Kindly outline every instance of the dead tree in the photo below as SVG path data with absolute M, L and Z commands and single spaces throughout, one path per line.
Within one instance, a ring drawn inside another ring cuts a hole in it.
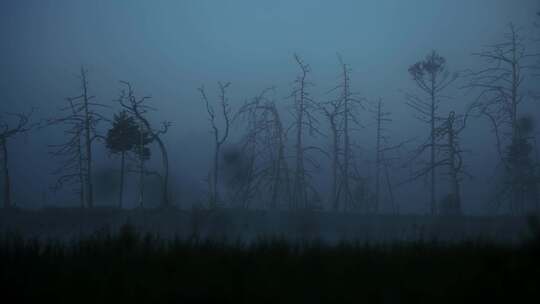
M 293 209 L 305 208 L 306 209 L 310 207 L 309 198 L 310 200 L 309 192 L 316 193 L 315 189 L 311 186 L 308 180 L 311 176 L 310 171 L 306 169 L 306 161 L 316 168 L 319 166 L 317 162 L 308 156 L 307 152 L 311 150 L 321 150 L 314 146 L 306 146 L 305 141 L 305 131 L 309 132 L 310 135 L 317 134 L 321 134 L 317 127 L 318 122 L 315 116 L 315 112 L 319 110 L 319 104 L 310 96 L 309 89 L 313 84 L 306 79 L 311 71 L 310 66 L 304 62 L 299 56 L 295 54 L 294 58 L 297 64 L 300 69 L 300 73 L 294 82 L 293 90 L 290 96 L 294 101 L 294 121 L 291 127 L 296 133 L 295 138 L 295 167 L 292 185 L 290 207 Z
M 161 137 L 168 132 L 171 123 L 167 121 L 162 122 L 159 130 L 153 127 L 147 117 L 148 112 L 155 109 L 146 104 L 152 97 L 146 96 L 140 98 L 136 97 L 133 88 L 129 82 L 124 81 L 120 81 L 124 86 L 118 99 L 119 104 L 131 115 L 138 121 L 139 125 L 139 152 L 138 150 L 140 176 L 139 195 L 139 204 L 143 207 L 144 195 L 143 188 L 144 180 L 144 175 L 150 174 L 157 175 L 160 179 L 162 188 L 161 194 L 162 194 L 160 206 L 165 208 L 170 206 L 169 193 L 168 187 L 169 181 L 169 166 L 168 153 L 165 145 Z M 151 141 L 157 143 L 161 153 L 162 169 L 162 173 L 152 172 L 144 168 L 145 154 L 145 146 Z
M 274 101 L 266 98 L 257 107 L 260 111 L 260 128 L 263 130 L 261 134 L 262 138 L 261 143 L 262 147 L 261 152 L 264 156 L 261 175 L 264 184 L 270 193 L 270 199 L 269 207 L 273 209 L 278 208 L 278 200 L 291 201 L 290 176 L 290 172 L 286 157 L 285 145 L 287 140 L 286 133 L 278 110 Z
M 407 103 L 416 113 L 416 118 L 429 126 L 430 134 L 428 140 L 419 147 L 415 153 L 415 158 L 419 156 L 428 150 L 430 155 L 429 162 L 414 174 L 415 178 L 423 177 L 429 174 L 430 180 L 430 211 L 431 215 L 436 215 L 436 184 L 437 150 L 435 129 L 440 119 L 438 115 L 438 111 L 440 103 L 443 98 L 442 92 L 452 84 L 457 78 L 457 74 L 451 75 L 447 70 L 445 58 L 439 55 L 436 51 L 432 51 L 422 60 L 412 65 L 408 71 L 421 94 L 422 95 L 411 94 L 407 94 Z
M 520 34 L 520 30 L 510 23 L 503 40 L 499 43 L 485 47 L 481 52 L 472 54 L 485 62 L 488 66 L 484 69 L 469 73 L 469 83 L 465 87 L 477 91 L 477 96 L 471 107 L 477 115 L 486 117 L 491 123 L 496 142 L 496 148 L 501 162 L 509 175 L 515 175 L 520 173 L 513 171 L 505 156 L 504 147 L 509 146 L 518 141 L 520 137 L 518 125 L 519 109 L 521 104 L 527 96 L 525 85 L 526 72 L 536 70 L 535 61 L 540 55 L 528 52 L 525 40 Z M 515 198 L 519 196 L 518 188 L 514 184 L 510 201 L 510 206 L 515 205 Z
M 390 155 L 398 152 L 406 144 L 411 141 L 409 140 L 403 141 L 397 144 L 391 144 L 386 125 L 393 121 L 390 117 L 391 113 L 384 109 L 384 102 L 380 99 L 379 99 L 373 112 L 376 126 L 376 138 L 375 161 L 375 199 L 374 208 L 375 212 L 378 212 L 380 208 L 382 189 L 384 186 L 381 184 L 385 183 L 390 201 L 390 206 L 392 213 L 397 214 L 399 213 L 399 205 L 396 203 L 394 195 L 394 185 L 391 178 L 390 171 L 394 166 L 394 162 L 399 160 L 400 157 Z
M 245 120 L 247 124 L 247 131 L 242 141 L 242 150 L 247 152 L 249 160 L 246 170 L 242 190 L 242 200 L 246 205 L 246 200 L 251 198 L 256 195 L 270 194 L 269 207 L 272 209 L 277 208 L 278 197 L 283 197 L 288 198 L 289 185 L 288 176 L 288 168 L 285 157 L 285 134 L 279 113 L 273 100 L 267 98 L 268 92 L 275 90 L 270 88 L 264 90 L 252 100 L 244 104 L 238 111 L 235 116 L 234 121 L 240 118 Z
M 331 195 L 330 202 L 334 211 L 338 211 L 339 207 L 340 193 L 339 188 L 340 184 L 340 172 L 341 164 L 340 160 L 342 152 L 341 137 L 341 128 L 339 120 L 342 110 L 342 99 L 329 101 L 327 105 L 321 107 L 327 119 L 330 126 L 331 143 L 331 170 L 332 174 Z
M 540 178 L 538 171 L 538 156 L 535 160 L 531 155 L 534 149 L 533 143 L 535 139 L 534 132 L 534 125 L 532 116 L 526 114 L 519 117 L 516 123 L 518 130 L 517 135 L 504 151 L 505 172 L 500 177 L 495 193 L 494 202 L 495 211 L 499 211 L 505 204 L 511 214 L 516 215 L 521 215 L 526 214 L 532 211 L 538 212 L 539 208 L 540 195 L 538 185 Z
M 382 102 L 380 99 L 377 104 L 377 109 L 376 124 L 377 122 L 376 131 L 376 166 L 375 195 L 375 209 L 378 210 L 380 202 L 380 189 L 381 169 L 383 157 L 383 154 L 381 146 L 382 142 L 385 138 L 382 133 L 382 125 L 383 121 L 390 121 L 384 117 L 388 114 L 382 112 Z
M 86 184 L 87 206 L 91 208 L 94 204 L 93 191 L 92 170 L 93 166 L 92 161 L 93 161 L 92 154 L 92 143 L 98 136 L 95 130 L 97 122 L 102 119 L 102 116 L 96 112 L 93 108 L 97 106 L 103 106 L 103 105 L 90 101 L 95 97 L 88 94 L 88 89 L 87 72 L 82 66 L 81 68 L 80 76 L 81 82 L 82 94 L 77 97 L 71 98 L 71 101 L 74 105 L 77 112 L 82 114 L 84 118 L 83 128 L 84 130 L 84 145 L 86 157 L 85 159 L 86 163 L 86 178 L 85 176 Z
M 512 174 L 508 174 L 505 179 L 506 188 L 510 188 L 512 197 L 514 204 L 510 207 L 513 214 L 526 214 L 533 211 L 538 213 L 539 209 L 539 202 L 540 198 L 539 187 L 540 174 L 538 172 L 538 161 L 533 159 L 532 154 L 534 149 L 532 144 L 535 138 L 534 131 L 534 120 L 532 115 L 521 115 L 517 122 L 518 136 L 507 149 L 506 154 L 506 160 L 510 168 Z
M 242 208 L 248 208 L 250 200 L 260 191 L 259 184 L 260 177 L 258 164 L 263 156 L 262 151 L 261 135 L 264 130 L 264 125 L 260 113 L 262 113 L 260 106 L 264 98 L 265 90 L 251 101 L 244 103 L 233 117 L 232 123 L 242 120 L 245 124 L 246 132 L 242 138 L 240 151 L 235 151 L 226 153 L 225 161 L 235 167 L 236 174 L 234 174 L 235 184 L 238 188 L 235 194 L 235 198 L 240 200 Z
M 376 172 L 375 177 L 375 201 L 374 205 L 375 212 L 378 212 L 380 206 L 381 188 L 381 178 L 382 170 L 384 170 L 388 190 L 390 195 L 392 212 L 397 213 L 397 208 L 394 200 L 392 184 L 391 185 L 388 169 L 389 164 L 385 157 L 385 152 L 389 151 L 388 142 L 388 137 L 386 133 L 385 123 L 393 121 L 389 117 L 390 113 L 383 110 L 383 103 L 380 98 L 377 103 L 376 114 L 376 159 L 375 168 Z
M 394 195 L 393 184 L 391 179 L 389 170 L 390 166 L 386 163 L 384 163 L 384 169 L 385 179 L 389 194 L 390 197 L 391 207 L 392 212 L 397 215 L 400 213 L 400 207 L 398 203 L 397 205 Z
M 354 93 L 351 92 L 350 83 L 350 74 L 351 70 L 348 65 L 344 63 L 340 57 L 340 62 L 342 70 L 341 96 L 343 107 L 343 114 L 342 118 L 343 128 L 343 167 L 342 171 L 343 177 L 342 181 L 343 185 L 344 199 L 344 208 L 354 208 L 353 196 L 351 190 L 351 185 L 352 169 L 354 158 L 352 151 L 352 142 L 350 136 L 353 128 L 352 124 L 360 125 L 357 114 L 357 106 L 361 104 L 359 99 L 355 98 Z
M 81 85 L 81 94 L 77 96 L 67 98 L 68 106 L 61 108 L 62 112 L 67 113 L 67 115 L 59 118 L 49 119 L 48 124 L 52 125 L 65 124 L 69 126 L 67 133 L 71 136 L 69 140 L 63 144 L 54 146 L 58 149 L 54 154 L 68 156 L 68 161 L 57 172 L 62 175 L 62 171 L 69 171 L 59 177 L 57 186 L 61 186 L 66 181 L 72 179 L 77 174 L 83 174 L 84 184 L 80 192 L 84 194 L 84 206 L 91 208 L 94 206 L 92 173 L 93 166 L 92 147 L 96 139 L 104 139 L 97 131 L 97 125 L 102 121 L 107 120 L 97 110 L 97 108 L 107 108 L 107 106 L 93 101 L 96 97 L 89 95 L 88 88 L 87 70 L 81 66 L 79 78 Z M 70 168 L 75 161 L 70 160 L 69 157 L 77 159 L 79 169 Z M 73 173 L 69 170 L 75 170 Z
M 212 129 L 212 132 L 214 136 L 214 151 L 212 175 L 210 182 L 210 207 L 213 208 L 217 207 L 220 202 L 218 187 L 219 169 L 220 168 L 219 163 L 220 152 L 223 145 L 226 141 L 229 135 L 231 119 L 231 111 L 226 94 L 227 89 L 230 85 L 230 82 L 224 83 L 218 82 L 219 90 L 219 105 L 222 116 L 224 127 L 223 133 L 221 133 L 216 120 L 216 114 L 214 108 L 208 99 L 203 86 L 198 89 L 200 93 L 208 114 Z
M 61 158 L 63 163 L 52 173 L 58 176 L 52 189 L 57 192 L 67 184 L 73 185 L 73 191 L 78 195 L 81 208 L 84 208 L 86 199 L 85 190 L 85 178 L 86 174 L 85 163 L 85 157 L 82 136 L 84 129 L 84 119 L 78 115 L 71 100 L 68 99 L 69 106 L 60 109 L 69 113 L 65 118 L 50 120 L 49 123 L 56 124 L 60 123 L 68 128 L 63 132 L 68 138 L 63 144 L 49 145 L 49 148 L 53 150 L 49 153 L 54 157 Z
M 451 194 L 449 195 L 443 200 L 442 213 L 456 215 L 462 215 L 461 192 L 461 185 L 460 185 L 463 175 L 468 175 L 464 169 L 462 155 L 464 151 L 460 148 L 459 136 L 466 126 L 467 115 L 463 116 L 457 116 L 453 110 L 439 127 L 436 130 L 437 139 L 443 141 L 446 137 L 446 143 L 438 144 L 444 157 L 438 161 L 442 166 L 446 166 L 448 169 L 447 173 L 450 183 Z
M 334 203 L 334 209 L 339 209 L 341 204 L 344 210 L 350 210 L 357 207 L 355 201 L 352 189 L 352 179 L 358 179 L 359 170 L 356 166 L 354 152 L 354 144 L 351 139 L 351 135 L 355 128 L 360 126 L 359 115 L 359 109 L 364 107 L 361 100 L 351 89 L 351 82 L 350 77 L 351 69 L 348 64 L 344 63 L 341 57 L 338 56 L 340 67 L 340 83 L 329 92 L 338 91 L 339 95 L 337 99 L 330 104 L 330 111 L 326 110 L 326 115 L 329 120 L 333 139 L 332 158 L 333 175 L 338 167 L 339 176 L 336 189 L 333 193 Z
M 7 209 L 14 207 L 11 194 L 12 194 L 11 179 L 9 168 L 8 140 L 9 140 L 19 135 L 30 131 L 32 127 L 29 123 L 30 114 L 12 113 L 5 113 L 5 117 L 0 117 L 0 145 L 2 157 L 3 186 L 4 200 L 4 208 Z M 12 116 L 16 118 L 17 122 L 10 126 L 7 120 L 7 116 Z
M 289 169 L 285 154 L 286 133 L 283 126 L 278 110 L 274 102 L 271 101 L 264 105 L 265 111 L 263 115 L 266 127 L 265 128 L 266 134 L 265 139 L 265 143 L 270 155 L 271 170 L 269 174 L 269 185 L 271 193 L 271 200 L 270 207 L 274 209 L 278 207 L 278 199 L 280 196 L 285 198 L 285 200 L 290 201 L 291 197 L 290 184 Z

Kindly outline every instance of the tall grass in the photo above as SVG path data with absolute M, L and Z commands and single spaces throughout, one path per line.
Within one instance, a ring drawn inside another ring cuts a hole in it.
M 254 242 L 204 240 L 196 238 L 186 239 L 163 239 L 155 235 L 139 235 L 131 225 L 124 225 L 118 234 L 100 231 L 91 236 L 69 242 L 28 239 L 14 234 L 4 235 L 0 241 L 0 284 L 3 298 L 17 300 L 9 303 L 36 303 L 52 299 L 62 302 L 79 303 L 126 302 L 223 303 L 369 303 L 448 303 L 497 301 L 516 302 L 540 297 L 540 248 L 538 240 L 512 246 L 482 242 L 446 243 L 421 241 L 412 243 L 395 243 L 391 245 L 343 242 L 332 246 L 317 241 L 289 242 L 281 238 L 262 238 Z

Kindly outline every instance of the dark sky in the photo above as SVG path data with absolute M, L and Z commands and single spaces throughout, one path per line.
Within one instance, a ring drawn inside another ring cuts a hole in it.
M 170 149 L 173 174 L 179 189 L 202 187 L 202 181 L 208 170 L 211 151 L 208 121 L 196 89 L 204 84 L 214 97 L 217 81 L 231 81 L 231 106 L 236 107 L 267 86 L 277 86 L 276 99 L 286 111 L 287 98 L 297 71 L 292 55 L 297 52 L 312 66 L 313 95 L 322 100 L 332 98 L 324 93 L 334 86 L 339 72 L 337 52 L 351 65 L 354 90 L 369 100 L 383 98 L 393 114 L 394 124 L 389 128 L 395 141 L 427 134 L 425 129 L 413 119 L 411 110 L 404 105 L 404 92 L 415 90 L 406 69 L 435 48 L 447 59 L 449 69 L 455 71 L 480 67 L 471 54 L 483 46 L 500 41 L 510 21 L 523 28 L 523 34 L 535 35 L 533 26 L 540 4 L 534 0 L 397 0 L 329 1 L 315 0 L 147 1 L 5 0 L 0 2 L 0 111 L 26 111 L 35 106 L 34 120 L 52 117 L 68 96 L 79 95 L 76 74 L 82 63 L 88 68 L 92 94 L 101 102 L 113 105 L 119 91 L 119 80 L 130 80 L 141 95 L 151 95 L 158 111 L 152 114 L 153 121 L 170 120 L 175 124 L 165 139 Z M 63 196 L 48 193 L 54 162 L 47 153 L 47 144 L 61 140 L 61 132 L 53 128 L 32 133 L 15 141 L 12 146 L 15 196 L 20 206 L 39 206 L 45 192 L 48 205 L 68 200 Z M 495 164 L 492 137 L 485 122 L 474 122 L 463 141 L 471 151 L 468 162 L 475 179 L 464 187 L 467 211 L 481 210 L 487 188 L 485 184 Z M 398 190 L 412 201 L 405 209 L 416 211 L 424 210 L 427 199 L 421 192 L 423 188 L 418 185 Z M 356 135 L 366 159 L 370 158 L 373 131 L 366 114 L 366 129 Z M 461 112 L 474 97 L 456 89 L 452 91 L 451 108 Z M 115 165 L 116 159 L 108 159 L 101 147 L 97 149 L 98 166 Z M 538 113 L 538 105 L 530 101 L 531 113 Z

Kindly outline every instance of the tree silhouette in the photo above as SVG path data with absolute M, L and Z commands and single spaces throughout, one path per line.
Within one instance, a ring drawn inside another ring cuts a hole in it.
M 244 203 L 247 199 L 259 195 L 261 199 L 270 198 L 269 207 L 273 209 L 278 207 L 278 199 L 286 200 L 290 199 L 289 179 L 289 171 L 285 155 L 285 150 L 286 134 L 277 108 L 275 102 L 267 97 L 268 93 L 275 88 L 269 88 L 264 90 L 258 95 L 253 98 L 242 105 L 234 117 L 234 121 L 242 120 L 246 123 L 247 131 L 241 141 L 242 149 L 249 159 L 246 169 L 241 190 L 241 199 Z M 263 194 L 269 194 L 267 197 Z
M 422 122 L 429 125 L 430 134 L 428 140 L 418 147 L 415 153 L 414 159 L 421 155 L 427 150 L 429 150 L 430 158 L 428 163 L 419 170 L 413 174 L 413 180 L 430 174 L 430 214 L 436 215 L 436 174 L 437 160 L 436 127 L 440 118 L 438 114 L 439 105 L 442 99 L 442 92 L 457 79 L 457 74 L 450 75 L 446 66 L 446 59 L 438 54 L 436 51 L 432 51 L 422 60 L 410 66 L 408 72 L 422 95 L 407 94 L 408 104 L 416 113 L 416 118 Z
M 343 62 L 342 58 L 338 54 L 339 66 L 340 64 L 339 84 L 329 91 L 338 91 L 338 97 L 321 106 L 323 112 L 330 126 L 331 144 L 330 152 L 332 177 L 331 196 L 331 200 L 332 208 L 336 211 L 342 208 L 346 210 L 358 207 L 353 192 L 352 180 L 361 181 L 356 165 L 354 153 L 354 144 L 352 140 L 352 133 L 356 127 L 360 127 L 358 108 L 364 109 L 361 99 L 357 97 L 356 93 L 352 92 L 350 75 L 352 70 L 349 65 Z
M 143 147 L 150 143 L 151 139 L 148 132 L 142 133 L 134 117 L 129 115 L 126 111 L 122 111 L 114 116 L 112 128 L 108 130 L 106 138 L 106 146 L 111 153 L 116 154 L 120 154 L 121 159 L 120 176 L 120 186 L 118 207 L 122 209 L 125 171 L 125 160 L 127 152 L 135 152 L 140 158 L 139 145 L 142 136 L 143 140 Z M 146 152 L 143 153 L 142 157 L 149 158 L 149 148 L 144 148 Z
M 238 189 L 235 194 L 235 198 L 240 201 L 242 208 L 247 208 L 251 200 L 256 196 L 261 195 L 261 182 L 263 178 L 264 167 L 263 169 L 264 153 L 263 133 L 265 127 L 262 108 L 260 107 L 265 100 L 265 94 L 267 90 L 263 90 L 260 94 L 256 96 L 250 101 L 245 102 L 232 119 L 234 123 L 240 120 L 246 123 L 246 131 L 240 142 L 240 153 L 234 153 L 234 159 L 237 167 L 242 168 L 241 174 L 236 174 L 236 181 L 238 185 Z M 228 162 L 231 162 L 230 151 L 229 153 Z
M 53 191 L 58 191 L 68 183 L 74 185 L 73 191 L 78 195 L 81 208 L 85 208 L 85 173 L 83 147 L 82 139 L 83 127 L 83 119 L 77 115 L 72 101 L 68 99 L 69 106 L 61 109 L 70 113 L 65 117 L 59 119 L 49 120 L 49 124 L 61 124 L 68 127 L 63 133 L 69 137 L 64 143 L 49 145 L 52 150 L 50 154 L 55 157 L 62 159 L 62 164 L 52 173 L 58 176 L 53 187 Z
M 520 172 L 512 172 L 516 167 L 507 161 L 514 159 L 513 157 L 508 158 L 503 147 L 517 147 L 523 139 L 518 126 L 518 119 L 522 102 L 526 100 L 528 93 L 525 86 L 526 73 L 532 73 L 539 67 L 535 64 L 540 54 L 530 53 L 527 48 L 526 40 L 521 34 L 519 29 L 512 24 L 508 24 L 508 29 L 501 42 L 486 47 L 480 52 L 472 54 L 482 60 L 488 65 L 484 69 L 469 73 L 469 82 L 466 87 L 477 92 L 477 96 L 471 107 L 476 115 L 486 117 L 491 124 L 496 141 L 496 146 L 500 160 L 508 174 L 518 176 Z M 508 198 L 511 209 L 515 209 L 515 205 L 520 196 L 518 184 L 510 183 L 512 195 Z
M 385 105 L 381 98 L 379 99 L 373 112 L 376 125 L 375 174 L 375 198 L 374 207 L 375 211 L 378 211 L 380 207 L 381 189 L 382 176 L 384 172 L 384 179 L 390 200 L 391 209 L 394 214 L 399 214 L 399 206 L 395 201 L 393 185 L 391 179 L 390 170 L 396 157 L 391 157 L 387 155 L 401 148 L 408 141 L 404 141 L 394 145 L 390 145 L 390 139 L 386 125 L 393 121 L 390 117 L 391 113 L 385 110 Z
M 342 131 L 340 127 L 339 116 L 341 115 L 342 107 L 342 98 L 329 101 L 321 107 L 325 115 L 330 126 L 331 145 L 330 149 L 331 161 L 331 173 L 332 177 L 330 199 L 331 206 L 334 211 L 339 211 L 340 193 L 339 188 L 341 184 L 340 182 L 341 158 L 342 151 L 341 136 Z
M 343 154 L 342 155 L 340 185 L 338 188 L 338 201 L 339 203 L 340 193 L 343 192 L 343 209 L 352 209 L 358 207 L 353 196 L 351 181 L 355 177 L 360 183 L 362 180 L 358 173 L 358 168 L 356 165 L 353 149 L 354 144 L 351 139 L 351 135 L 355 125 L 360 126 L 358 109 L 363 107 L 361 101 L 351 89 L 351 82 L 350 75 L 352 70 L 349 65 L 343 62 L 341 56 L 338 56 L 341 69 L 341 83 L 335 89 L 339 90 L 339 97 L 341 108 L 338 117 L 338 122 L 341 127 L 340 132 L 343 140 L 342 147 Z M 356 176 L 353 175 L 353 167 L 355 170 Z
M 214 109 L 207 97 L 204 87 L 200 87 L 199 91 L 206 108 L 212 128 L 212 132 L 214 136 L 214 142 L 215 146 L 214 151 L 212 177 L 209 181 L 210 185 L 210 207 L 215 208 L 220 202 L 218 187 L 219 169 L 219 160 L 221 148 L 227 139 L 229 135 L 231 120 L 231 112 L 226 94 L 227 89 L 230 85 L 230 83 L 223 83 L 219 82 L 219 105 L 223 120 L 224 126 L 223 134 L 221 133 L 216 121 L 216 114 Z
M 531 142 L 534 138 L 534 129 L 532 117 L 524 116 L 517 119 L 516 125 L 517 135 L 511 144 L 507 147 L 505 157 L 509 170 L 507 171 L 505 180 L 506 184 L 506 188 L 512 190 L 510 194 L 513 203 L 510 207 L 511 212 L 515 214 L 524 214 L 532 210 L 539 211 L 539 199 L 538 184 L 540 180 L 538 173 L 538 165 L 532 158 L 533 146 Z
M 61 144 L 53 145 L 49 146 L 54 149 L 51 154 L 58 157 L 64 158 L 64 162 L 60 166 L 54 173 L 59 176 L 54 187 L 55 191 L 59 189 L 69 182 L 73 182 L 77 185 L 76 192 L 80 195 L 81 205 L 91 208 L 94 204 L 93 193 L 92 171 L 93 167 L 93 145 L 97 139 L 104 139 L 97 131 L 97 127 L 100 122 L 108 120 L 97 111 L 97 108 L 107 108 L 107 106 L 94 101 L 95 97 L 89 94 L 88 85 L 87 70 L 83 67 L 81 67 L 79 76 L 81 95 L 66 98 L 68 105 L 61 108 L 60 111 L 67 114 L 59 118 L 48 119 L 48 125 L 63 125 L 69 127 L 63 132 L 69 136 L 68 140 Z
M 4 208 L 8 209 L 13 207 L 11 192 L 11 180 L 9 168 L 8 140 L 13 138 L 20 134 L 30 131 L 32 127 L 29 123 L 30 114 L 12 113 L 5 113 L 4 117 L 0 117 L 0 151 L 2 155 L 2 167 L 4 186 L 3 184 L 4 192 Z M 14 125 L 10 125 L 7 120 L 6 116 L 11 116 L 16 117 L 17 121 Z
M 274 101 L 267 101 L 260 107 L 263 109 L 262 118 L 264 122 L 262 127 L 264 131 L 264 149 L 268 154 L 268 159 L 270 164 L 270 168 L 264 175 L 267 181 L 266 185 L 268 185 L 271 195 L 270 208 L 278 208 L 278 198 L 289 202 L 291 197 L 290 184 L 290 172 L 287 160 L 285 154 L 286 133 L 278 110 Z
M 462 215 L 461 192 L 461 181 L 464 175 L 468 175 L 464 168 L 463 161 L 463 151 L 460 145 L 460 133 L 465 129 L 468 115 L 456 115 L 454 111 L 451 111 L 447 118 L 443 122 L 436 130 L 436 135 L 438 140 L 444 140 L 446 137 L 446 143 L 441 143 L 437 146 L 441 149 L 443 156 L 438 162 L 437 165 L 446 166 L 448 169 L 447 173 L 450 183 L 451 192 L 443 201 L 441 213 L 456 215 Z
M 154 129 L 146 116 L 149 111 L 154 109 L 146 104 L 151 97 L 147 96 L 137 98 L 131 84 L 125 81 L 120 81 L 124 86 L 120 96 L 117 101 L 128 113 L 134 117 L 139 125 L 139 142 L 135 147 L 137 155 L 139 159 L 139 172 L 140 176 L 139 193 L 139 204 L 142 208 L 144 201 L 144 174 L 156 174 L 160 179 L 162 188 L 161 207 L 168 207 L 170 203 L 168 190 L 169 176 L 169 162 L 167 150 L 165 144 L 161 138 L 161 136 L 167 133 L 172 123 L 166 121 L 162 122 L 161 129 Z M 151 140 L 157 143 L 161 153 L 162 166 L 163 170 L 161 174 L 149 171 L 144 167 L 144 162 L 150 157 L 150 151 L 146 146 Z
M 291 208 L 295 209 L 304 208 L 309 208 L 310 193 L 316 195 L 316 190 L 310 183 L 311 173 L 306 166 L 306 162 L 310 163 L 312 167 L 318 168 L 319 164 L 307 154 L 312 150 L 323 151 L 315 146 L 307 146 L 305 143 L 305 131 L 312 135 L 321 133 L 318 128 L 318 121 L 315 116 L 315 112 L 319 110 L 320 106 L 311 96 L 309 89 L 313 84 L 307 79 L 312 69 L 295 53 L 294 58 L 296 63 L 300 69 L 300 73 L 295 80 L 293 90 L 290 96 L 294 102 L 293 118 L 294 120 L 290 128 L 296 132 L 294 149 L 295 157 L 295 167 L 291 192 Z

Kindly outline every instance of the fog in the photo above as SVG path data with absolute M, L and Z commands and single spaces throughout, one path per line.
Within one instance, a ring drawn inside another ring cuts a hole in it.
M 231 83 L 227 92 L 232 114 L 267 87 L 276 87 L 270 94 L 280 112 L 285 129 L 293 123 L 294 98 L 290 96 L 300 71 L 293 54 L 298 54 L 311 69 L 307 79 L 315 85 L 308 90 L 315 102 L 324 103 L 339 97 L 339 92 L 330 91 L 340 83 L 341 68 L 339 57 L 351 68 L 350 85 L 366 109 L 359 108 L 360 126 L 351 132 L 356 166 L 373 193 L 376 131 L 372 110 L 380 98 L 393 119 L 386 126 L 390 146 L 405 143 L 391 155 L 398 157 L 391 170 L 394 195 L 401 213 L 429 214 L 430 195 L 428 178 L 407 182 L 419 165 L 408 161 L 411 152 L 430 135 L 429 127 L 415 119 L 414 109 L 407 105 L 407 94 L 420 94 L 408 70 L 434 49 L 446 59 L 446 69 L 461 76 L 445 90 L 440 112 L 445 118 L 451 110 L 463 115 L 480 94 L 478 89 L 463 88 L 471 81 L 462 75 L 487 68 L 486 62 L 472 55 L 483 47 L 505 41 L 510 22 L 519 28 L 529 53 L 537 53 L 540 31 L 535 25 L 540 4 L 532 0 L 446 0 L 292 1 L 279 0 L 271 1 L 238 0 L 234 1 L 105 1 L 1 1 L 0 9 L 0 112 L 32 113 L 30 120 L 41 125 L 8 141 L 13 203 L 22 208 L 38 208 L 46 206 L 80 206 L 78 199 L 68 187 L 57 191 L 51 189 L 56 179 L 53 173 L 61 161 L 51 156 L 51 145 L 63 143 L 65 137 L 63 125 L 48 125 L 46 120 L 60 116 L 59 109 L 66 106 L 66 98 L 81 95 L 78 75 L 82 65 L 87 71 L 89 94 L 95 96 L 95 101 L 110 106 L 99 110 L 100 114 L 110 119 L 122 109 L 117 102 L 123 88 L 121 81 L 129 81 L 138 97 L 151 96 L 150 105 L 157 110 L 148 113 L 148 120 L 157 127 L 162 120 L 172 122 L 168 132 L 161 137 L 168 150 L 170 177 L 168 194 L 173 205 L 184 208 L 207 203 L 209 193 L 207 180 L 212 168 L 214 146 L 212 130 L 205 105 L 197 89 L 202 86 L 218 113 L 217 124 L 222 124 L 218 102 L 218 81 Z M 484 116 L 470 117 L 460 139 L 464 165 L 470 176 L 462 176 L 461 208 L 465 214 L 493 213 L 493 198 L 500 161 L 490 123 Z M 119 157 L 108 152 L 103 142 L 98 140 L 92 147 L 95 206 L 117 206 Z M 316 153 L 314 157 L 322 166 L 313 173 L 312 183 L 320 196 L 320 204 L 324 210 L 332 210 L 330 194 L 330 157 Z M 538 120 L 537 77 L 528 69 L 521 92 L 524 97 L 517 116 L 527 114 Z M 321 134 L 312 137 L 306 131 L 305 142 L 329 151 L 331 143 L 330 130 L 324 115 L 317 111 Z M 137 208 L 137 174 L 127 173 L 123 207 Z M 148 176 L 146 199 L 148 206 L 158 206 L 160 198 L 159 181 Z M 223 150 L 238 145 L 246 130 L 245 124 L 235 121 Z M 220 188 L 224 206 L 239 207 L 226 193 L 226 167 L 220 167 Z M 442 167 L 437 176 L 437 202 L 450 190 Z M 287 137 L 286 153 L 289 168 L 294 168 L 294 136 L 291 130 Z M 152 156 L 147 165 L 154 170 L 161 170 L 160 152 L 157 144 L 151 143 Z M 385 186 L 381 189 L 380 212 L 392 212 Z M 95 128 L 99 134 L 106 135 L 111 123 L 103 121 Z M 257 209 L 268 207 L 254 200 L 250 207 Z M 4 115 L 2 119 L 12 122 L 12 117 Z

